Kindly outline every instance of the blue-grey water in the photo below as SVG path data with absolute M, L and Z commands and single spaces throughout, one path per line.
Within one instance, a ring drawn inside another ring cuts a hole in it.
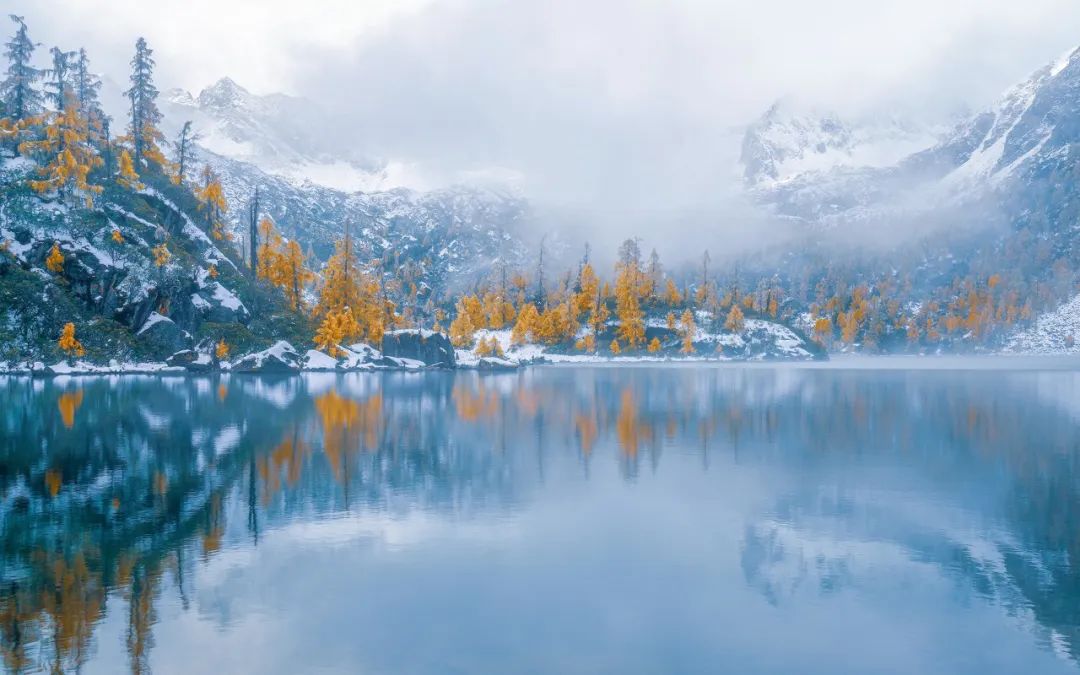
M 6 671 L 223 673 L 1073 673 L 1080 670 L 1080 377 L 1076 362 L 939 362 L 855 361 L 822 366 L 542 367 L 516 373 L 314 374 L 277 380 L 252 376 L 13 379 L 0 380 L 0 644 Z

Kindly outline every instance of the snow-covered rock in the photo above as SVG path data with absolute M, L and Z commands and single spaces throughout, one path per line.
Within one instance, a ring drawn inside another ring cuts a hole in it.
M 301 368 L 301 357 L 289 342 L 281 340 L 265 350 L 247 355 L 231 363 L 229 368 L 232 372 L 243 373 L 268 373 L 279 374 L 298 372 Z

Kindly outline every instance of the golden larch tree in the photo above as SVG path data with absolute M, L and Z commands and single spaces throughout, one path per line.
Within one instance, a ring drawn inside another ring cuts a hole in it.
M 102 192 L 102 186 L 89 184 L 88 179 L 91 169 L 101 166 L 103 162 L 90 140 L 86 118 L 81 114 L 73 95 L 68 91 L 62 111 L 48 114 L 43 136 L 38 140 L 24 141 L 18 148 L 25 155 L 41 157 L 46 163 L 38 171 L 38 179 L 29 180 L 30 187 L 39 194 L 56 193 L 63 199 L 82 198 L 88 207 L 93 204 L 93 196 Z
M 727 316 L 724 326 L 726 330 L 735 333 L 739 333 L 743 331 L 745 327 L 745 320 L 744 315 L 738 304 L 733 305 Z
M 58 243 L 54 243 L 45 261 L 47 270 L 55 274 L 59 274 L 63 273 L 65 257 L 61 251 Z
M 81 357 L 85 355 L 85 350 L 83 346 L 76 337 L 76 329 L 74 323 L 69 322 L 64 325 L 60 338 L 57 343 L 60 349 L 69 356 Z
M 680 322 L 680 333 L 682 340 L 682 353 L 687 354 L 693 353 L 695 350 L 693 343 L 697 328 L 694 320 L 694 316 L 690 309 L 686 309 L 683 313 Z

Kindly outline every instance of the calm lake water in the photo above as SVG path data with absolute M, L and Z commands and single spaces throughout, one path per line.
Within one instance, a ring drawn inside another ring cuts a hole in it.
M 868 361 L 815 366 L 544 367 L 510 374 L 311 374 L 287 379 L 114 377 L 0 380 L 0 643 L 5 669 L 181 673 L 1076 673 L 1080 656 L 1080 377 L 1076 364 L 1012 362 L 993 368 Z

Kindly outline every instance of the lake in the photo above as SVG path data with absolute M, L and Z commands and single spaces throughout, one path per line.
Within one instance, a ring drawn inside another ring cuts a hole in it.
M 126 376 L 0 380 L 0 528 L 0 645 L 6 670 L 189 673 L 1076 673 L 1080 650 L 1080 364 L 1075 361 L 855 360 L 825 364 L 536 367 L 513 373 L 315 373 L 286 378 Z

